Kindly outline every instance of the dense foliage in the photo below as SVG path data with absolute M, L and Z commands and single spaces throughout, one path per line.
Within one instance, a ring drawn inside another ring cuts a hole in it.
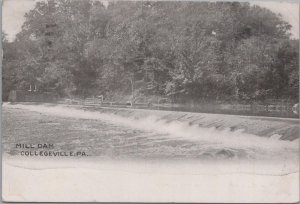
M 299 51 L 298 40 L 291 40 L 289 32 L 291 26 L 278 15 L 266 9 L 246 3 L 228 2 L 110 2 L 106 7 L 99 1 L 49 0 L 36 3 L 35 8 L 26 14 L 26 20 L 21 31 L 14 42 L 8 42 L 2 37 L 4 49 L 3 70 L 3 98 L 12 89 L 27 89 L 35 84 L 39 91 L 55 91 L 63 97 L 77 96 L 81 98 L 102 95 L 108 99 L 117 95 L 124 99 L 132 95 L 136 98 L 157 96 L 167 98 L 175 102 L 192 101 L 259 101 L 267 99 L 286 99 L 297 100 L 299 90 L 298 59 Z

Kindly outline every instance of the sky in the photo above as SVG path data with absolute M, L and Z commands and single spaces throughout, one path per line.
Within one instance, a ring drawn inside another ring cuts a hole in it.
M 38 0 L 3 0 L 2 13 L 2 28 L 4 32 L 8 34 L 8 38 L 10 41 L 14 40 L 15 36 L 21 29 L 22 24 L 23 24 L 25 19 L 24 14 L 33 8 L 35 4 Z M 291 33 L 293 38 L 299 39 L 299 3 L 272 1 L 254 1 L 252 3 L 269 9 L 276 13 L 282 14 L 283 19 L 290 23 L 292 26 Z

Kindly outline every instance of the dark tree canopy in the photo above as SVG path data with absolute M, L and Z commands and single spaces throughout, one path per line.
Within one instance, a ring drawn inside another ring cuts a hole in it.
M 291 26 L 278 15 L 267 9 L 240 2 L 153 2 L 130 1 L 110 2 L 106 7 L 100 1 L 49 0 L 36 3 L 35 8 L 26 14 L 26 20 L 15 41 L 10 43 L 5 40 L 5 35 L 1 35 L 4 49 L 3 72 L 3 98 L 11 89 L 27 89 L 32 84 L 37 85 L 40 91 L 55 91 L 63 97 L 88 97 L 101 94 L 108 98 L 118 95 L 121 99 L 130 96 L 134 87 L 134 97 L 164 97 L 177 102 L 192 101 L 256 101 L 268 99 L 285 99 L 298 100 L 299 84 L 298 65 L 299 41 L 290 39 Z

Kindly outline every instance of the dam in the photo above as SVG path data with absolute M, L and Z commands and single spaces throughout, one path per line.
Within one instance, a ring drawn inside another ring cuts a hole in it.
M 197 113 L 151 110 L 120 108 L 111 108 L 80 105 L 54 104 L 43 104 L 37 105 L 22 103 L 24 104 L 4 104 L 4 119 L 9 119 L 11 114 L 20 115 L 17 120 L 26 120 L 28 113 L 34 120 L 29 125 L 38 129 L 40 125 L 44 132 L 46 126 L 56 129 L 58 135 L 54 136 L 53 130 L 49 130 L 49 136 L 40 136 L 35 132 L 22 136 L 23 140 L 48 143 L 55 140 L 57 150 L 68 149 L 73 144 L 73 149 L 79 148 L 89 149 L 91 156 L 100 157 L 120 157 L 145 159 L 150 158 L 164 158 L 172 159 L 176 158 L 217 159 L 266 159 L 278 160 L 287 159 L 297 161 L 299 150 L 299 119 L 278 118 L 216 114 Z M 8 137 L 13 128 L 8 125 L 4 130 L 4 141 L 11 143 L 12 139 Z M 11 153 L 9 148 L 4 149 Z M 72 123 L 65 121 L 71 119 Z M 45 117 L 49 119 L 39 119 Z

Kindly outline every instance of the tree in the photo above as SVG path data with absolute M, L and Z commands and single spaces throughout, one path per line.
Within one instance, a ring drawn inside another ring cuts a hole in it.
M 298 40 L 291 41 L 289 31 L 291 26 L 278 15 L 266 9 L 241 2 L 139 2 L 110 2 L 106 7 L 99 1 L 48 0 L 37 3 L 34 9 L 27 13 L 25 22 L 15 41 L 11 44 L 4 43 L 4 46 L 15 51 L 19 55 L 5 56 L 5 67 L 14 67 L 5 73 L 6 77 L 10 76 L 15 79 L 14 83 L 5 85 L 5 89 L 26 89 L 32 84 L 37 84 L 40 91 L 54 91 L 63 96 L 89 97 L 100 94 L 112 98 L 119 94 L 119 100 L 135 100 L 140 97 L 150 98 L 154 96 L 171 98 L 174 102 L 205 101 L 259 101 L 271 98 L 280 98 L 297 100 L 299 87 L 298 70 Z

